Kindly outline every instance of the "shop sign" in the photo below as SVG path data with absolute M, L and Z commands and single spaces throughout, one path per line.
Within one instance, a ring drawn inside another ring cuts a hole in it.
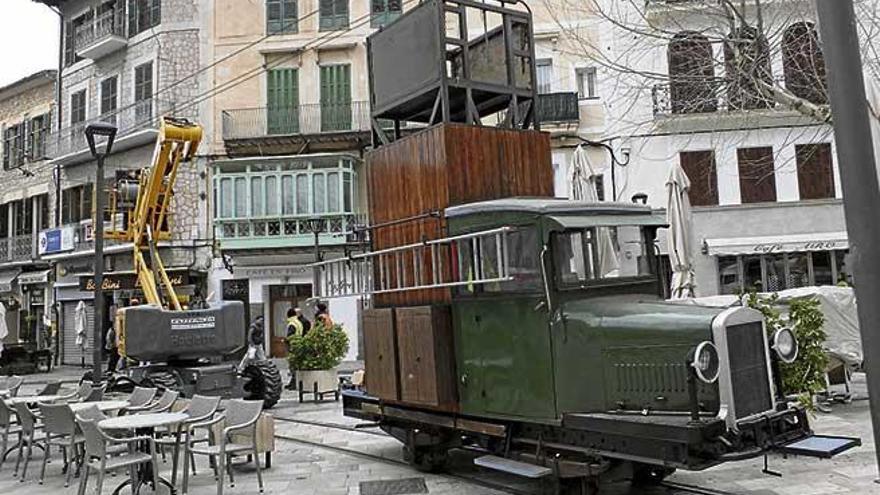
M 790 242 L 768 243 L 756 244 L 753 249 L 753 253 L 766 254 L 788 252 L 813 251 L 822 251 L 840 249 L 845 249 L 844 242 L 831 240 L 812 240 L 814 241 L 796 242 Z
M 125 290 L 130 290 L 139 289 L 141 285 L 137 275 L 133 273 L 115 274 L 105 274 L 102 286 L 102 291 Z M 168 274 L 169 279 L 174 287 L 189 285 L 189 277 L 188 272 L 172 272 Z M 79 278 L 79 290 L 84 291 L 94 291 L 96 287 L 94 277 L 90 276 L 84 276 Z
M 52 229 L 41 231 L 38 238 L 38 251 L 40 255 L 51 254 L 74 250 L 75 227 L 69 226 L 60 228 Z

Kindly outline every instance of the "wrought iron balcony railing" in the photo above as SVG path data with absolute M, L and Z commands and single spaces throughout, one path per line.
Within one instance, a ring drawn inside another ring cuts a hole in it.
M 46 156 L 53 159 L 88 149 L 88 145 L 84 133 L 86 127 L 93 122 L 108 122 L 118 127 L 116 140 L 119 141 L 127 135 L 146 129 L 156 128 L 158 124 L 158 117 L 162 115 L 169 115 L 181 118 L 195 118 L 197 108 L 192 106 L 177 111 L 175 103 L 156 99 L 150 99 L 141 101 L 104 115 L 55 131 L 47 137 Z
M 243 246 L 248 245 L 269 247 L 275 241 L 276 247 L 287 246 L 310 246 L 313 242 L 313 233 L 309 227 L 309 220 L 316 218 L 324 219 L 324 228 L 320 234 L 322 244 L 337 244 L 363 242 L 362 236 L 366 234 L 358 228 L 366 225 L 366 218 L 363 214 L 347 213 L 328 213 L 319 215 L 288 215 L 278 216 L 228 219 L 222 218 L 214 220 L 215 235 L 219 240 L 226 241 L 227 247 L 235 246 L 228 241 L 244 241 Z M 293 242 L 298 238 L 299 242 Z
M 273 136 L 294 135 L 310 135 L 326 133 L 353 132 L 364 132 L 370 130 L 370 103 L 363 100 L 344 104 L 304 104 L 288 107 L 268 107 L 225 110 L 222 114 L 223 140 L 250 139 Z
M 33 260 L 36 243 L 36 236 L 32 234 L 26 234 L 0 239 L 0 263 L 19 262 Z
M 75 33 L 75 48 L 78 53 L 97 43 L 109 37 L 113 36 L 124 39 L 126 38 L 125 12 L 120 9 L 112 9 L 99 15 L 92 21 L 77 27 Z
M 652 98 L 653 112 L 655 116 L 698 114 L 704 114 L 716 112 L 736 112 L 752 110 L 768 110 L 776 107 L 776 102 L 760 93 L 753 83 L 732 84 L 728 81 L 721 79 L 714 78 L 702 80 L 696 79 L 675 83 L 665 83 L 654 85 L 652 89 Z M 778 85 L 784 85 L 784 78 L 779 77 L 774 79 L 772 83 Z
M 577 92 L 558 92 L 538 95 L 536 109 L 540 122 L 545 123 L 555 123 L 578 122 L 580 118 L 579 109 L 579 102 Z

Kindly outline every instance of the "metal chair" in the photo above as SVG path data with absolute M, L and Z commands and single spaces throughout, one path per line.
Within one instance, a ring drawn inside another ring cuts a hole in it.
M 77 402 L 82 401 L 89 396 L 93 389 L 93 385 L 91 382 L 83 381 L 79 386 L 77 390 L 69 394 L 61 396 L 60 400 L 68 402 Z
M 23 482 L 26 476 L 27 468 L 32 455 L 33 446 L 36 445 L 36 433 L 40 428 L 37 424 L 38 418 L 26 403 L 16 403 L 14 407 L 21 428 L 21 432 L 18 445 L 18 454 L 14 471 L 12 476 L 16 476 L 24 453 L 24 463 L 19 481 Z M 37 447 L 42 448 L 42 446 Z
M 7 388 L 9 392 L 10 397 L 16 397 L 20 388 L 24 381 L 22 377 L 17 376 L 13 375 L 7 379 Z
M 56 446 L 61 448 L 66 472 L 65 487 L 68 487 L 73 470 L 70 465 L 79 457 L 78 450 L 84 439 L 76 424 L 74 414 L 69 405 L 65 404 L 38 404 L 42 417 L 44 429 L 44 455 L 40 475 L 39 483 L 43 484 L 47 462 L 50 456 L 50 447 Z
M 14 410 L 7 405 L 5 401 L 0 400 L 0 429 L 2 429 L 2 452 L 0 452 L 0 469 L 7 458 L 8 440 L 10 435 L 18 435 L 18 440 L 16 447 L 21 441 L 21 436 L 22 432 L 21 428 L 18 424 Z
M 188 437 L 188 426 L 203 422 L 211 419 L 219 408 L 221 397 L 211 397 L 198 395 L 194 395 L 185 408 L 179 411 L 189 416 L 187 420 L 178 425 L 179 430 L 173 431 L 164 431 L 165 436 L 161 436 L 155 440 L 160 447 L 161 451 L 165 446 L 176 447 L 178 443 L 177 434 L 179 432 L 181 442 L 185 442 Z M 177 456 L 173 459 L 172 480 L 172 484 L 176 484 L 178 468 L 178 461 Z M 191 465 L 193 474 L 196 475 L 195 460 L 194 455 L 190 452 L 188 457 Z
M 87 487 L 88 478 L 91 471 L 97 472 L 96 493 L 100 495 L 103 485 L 104 477 L 107 471 L 123 468 L 133 469 L 136 465 L 151 463 L 152 469 L 154 486 L 157 486 L 157 469 L 155 444 L 152 438 L 148 436 L 137 436 L 120 438 L 111 436 L 103 432 L 98 426 L 98 421 L 88 421 L 83 419 L 84 416 L 93 415 L 95 411 L 78 415 L 76 420 L 84 436 L 85 452 L 84 465 L 85 469 L 82 474 L 80 480 L 78 494 L 84 495 Z M 144 442 L 148 447 L 148 452 L 139 451 L 132 448 L 135 444 Z M 126 449 L 114 449 L 113 447 L 130 447 Z
M 98 387 L 93 387 L 89 393 L 82 401 L 85 402 L 95 402 L 103 400 L 103 397 L 107 386 L 104 384 Z
M 152 402 L 158 390 L 154 388 L 135 387 L 132 393 L 127 400 L 128 404 L 125 408 L 119 411 L 119 415 L 127 414 L 129 412 L 146 406 Z
M 256 401 L 231 400 L 223 414 L 211 420 L 188 425 L 185 446 L 185 459 L 190 453 L 208 456 L 215 459 L 215 469 L 217 476 L 217 495 L 223 495 L 224 474 L 229 473 L 231 486 L 234 487 L 234 477 L 231 466 L 231 457 L 236 454 L 245 454 L 252 455 L 255 462 L 260 494 L 264 491 L 262 476 L 257 454 L 256 435 L 256 424 L 262 412 L 263 401 Z M 207 428 L 210 436 L 210 427 L 225 419 L 225 427 L 214 445 L 199 446 L 209 442 L 209 438 L 195 440 L 195 431 L 200 428 Z M 233 443 L 231 437 L 232 433 L 250 434 L 251 444 L 241 444 Z M 186 495 L 188 487 L 189 464 L 184 462 L 184 473 L 182 493 Z
M 180 394 L 179 392 L 171 390 L 166 390 L 160 398 L 154 403 L 138 407 L 130 406 L 126 407 L 126 414 L 143 412 L 148 413 L 160 413 L 169 411 L 177 400 Z
M 61 382 L 57 380 L 53 380 L 46 383 L 45 385 L 36 395 L 40 396 L 44 396 L 57 395 L 61 387 Z

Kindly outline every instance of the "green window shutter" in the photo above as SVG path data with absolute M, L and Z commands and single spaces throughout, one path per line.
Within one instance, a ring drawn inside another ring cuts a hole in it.
M 349 9 L 348 0 L 319 0 L 319 30 L 323 31 L 343 29 L 349 27 Z
M 351 81 L 350 64 L 342 65 L 322 66 L 320 72 L 321 96 L 321 115 L 322 131 L 331 131 L 352 130 L 352 122 Z
M 284 134 L 292 134 L 298 132 L 299 126 L 298 81 L 298 69 L 274 69 L 267 72 L 267 133 L 271 135 Z

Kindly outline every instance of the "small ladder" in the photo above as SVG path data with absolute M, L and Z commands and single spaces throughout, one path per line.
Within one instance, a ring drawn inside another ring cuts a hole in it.
M 516 230 L 511 227 L 501 227 L 494 229 L 395 247 L 317 263 L 311 266 L 317 273 L 317 297 L 328 299 L 332 298 L 467 286 L 472 286 L 506 282 L 512 280 L 509 261 L 509 235 Z

